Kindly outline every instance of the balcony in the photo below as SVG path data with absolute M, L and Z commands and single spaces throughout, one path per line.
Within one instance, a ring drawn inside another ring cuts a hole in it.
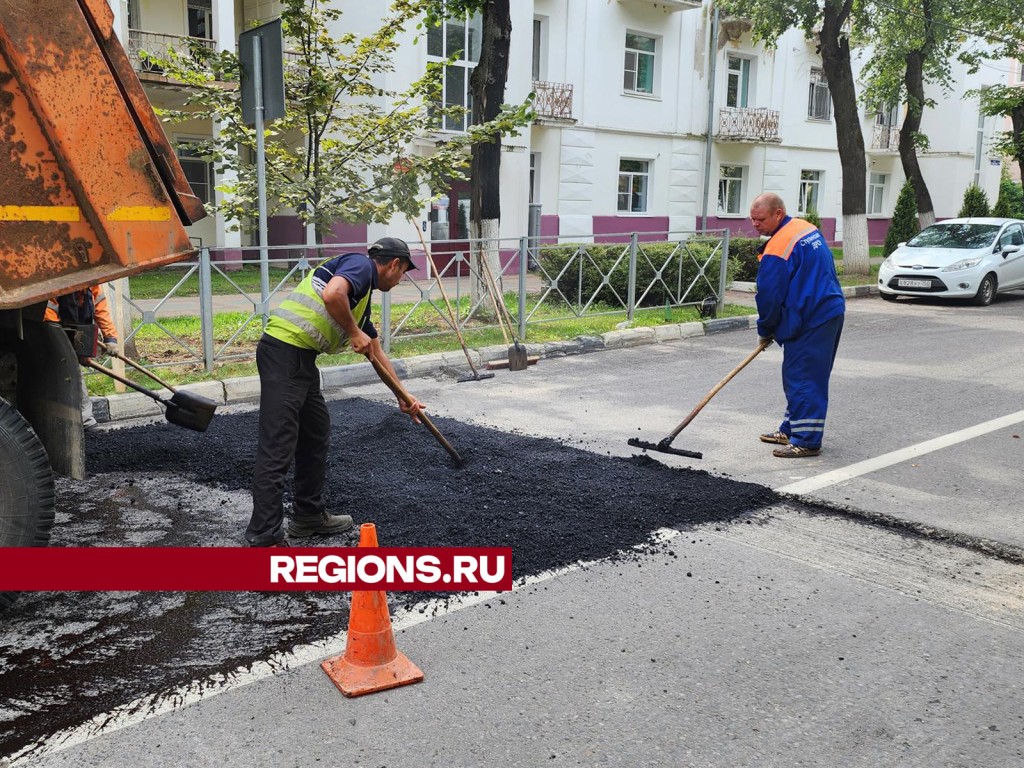
M 871 147 L 871 151 L 892 152 L 897 152 L 898 150 L 900 135 L 900 129 L 894 126 L 874 125 Z
M 671 12 L 701 8 L 702 3 L 698 0 L 619 0 L 620 4 L 638 6 L 657 7 L 671 13 Z
M 780 143 L 779 128 L 779 111 L 761 108 L 722 107 L 719 111 L 719 124 L 717 137 L 718 141 L 769 143 Z
M 169 80 L 158 65 L 146 60 L 143 53 L 163 59 L 169 58 L 172 50 L 180 54 L 186 53 L 194 46 L 199 46 L 216 51 L 216 44 L 214 40 L 129 29 L 126 51 L 134 69 L 141 76 L 147 76 L 165 81 Z
M 533 107 L 537 117 L 537 122 L 541 123 L 549 121 L 559 123 L 576 123 L 572 116 L 573 102 L 573 84 L 536 81 L 532 84 L 535 95 Z

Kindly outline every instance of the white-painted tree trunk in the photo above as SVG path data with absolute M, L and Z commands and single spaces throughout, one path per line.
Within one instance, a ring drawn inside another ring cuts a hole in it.
M 483 265 L 485 259 L 497 286 L 499 293 L 503 291 L 500 274 L 499 233 L 499 219 L 488 219 L 478 223 L 471 220 L 470 227 L 470 234 L 473 241 L 472 248 L 472 257 L 473 271 L 477 278 L 472 281 L 472 298 L 474 306 L 481 296 L 486 296 L 488 291 L 487 278 L 487 273 Z M 493 311 L 493 304 L 488 300 L 483 303 L 483 307 L 488 308 Z M 498 300 L 502 301 L 499 294 Z
M 843 266 L 844 274 L 868 275 L 870 271 L 868 234 L 867 219 L 865 214 L 856 214 L 854 215 L 843 215 Z
M 936 217 L 934 211 L 930 211 L 919 214 L 919 225 L 921 229 L 923 229 L 930 226 L 936 222 Z

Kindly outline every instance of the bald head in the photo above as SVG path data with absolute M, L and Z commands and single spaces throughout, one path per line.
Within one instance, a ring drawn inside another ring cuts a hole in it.
M 776 231 L 787 214 L 785 204 L 777 194 L 766 192 L 757 196 L 751 204 L 750 215 L 752 223 L 759 234 L 770 236 Z

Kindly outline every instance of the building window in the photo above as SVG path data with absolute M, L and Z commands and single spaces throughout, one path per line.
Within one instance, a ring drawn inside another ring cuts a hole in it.
M 656 46 L 656 39 L 649 37 L 627 32 L 625 45 L 624 90 L 629 93 L 654 94 L 654 77 Z
M 867 215 L 879 215 L 883 213 L 883 203 L 889 174 L 871 173 L 869 177 L 867 208 Z
M 625 213 L 646 213 L 648 206 L 648 197 L 650 166 L 650 161 L 644 160 L 621 159 L 619 166 L 617 211 Z
M 199 142 L 179 139 L 176 144 L 176 153 L 185 176 L 194 194 L 205 204 L 212 202 L 214 193 L 214 172 L 213 165 L 206 157 L 202 151 Z
M 808 108 L 808 118 L 815 120 L 831 120 L 831 100 L 826 78 L 823 70 L 819 68 L 812 68 L 810 78 Z
M 820 187 L 822 172 L 815 170 L 801 170 L 798 204 L 798 212 L 805 215 L 812 211 L 819 212 L 820 208 L 819 202 Z
M 542 81 L 542 60 L 543 26 L 542 20 L 534 18 L 533 23 L 532 54 L 532 81 Z
M 470 87 L 470 76 L 475 66 L 479 62 L 482 31 L 482 17 L 477 13 L 468 18 L 445 19 L 437 26 L 429 28 L 427 36 L 428 60 L 446 62 L 442 85 L 443 89 L 442 104 L 446 107 L 461 107 L 468 111 L 464 116 L 445 116 L 443 129 L 454 131 L 464 131 L 471 122 L 472 98 Z M 453 56 L 454 61 L 445 61 Z
M 751 60 L 730 54 L 727 57 L 727 83 L 726 106 L 736 108 L 744 108 L 748 106 L 748 98 Z
M 718 212 L 722 214 L 741 214 L 742 200 L 743 168 L 739 166 L 733 166 L 721 165 L 720 170 L 720 177 L 718 189 Z
M 879 104 L 877 108 L 875 119 L 875 124 L 879 126 L 894 127 L 897 125 L 899 117 L 899 104 L 894 103 L 890 104 Z
M 195 38 L 206 39 L 213 39 L 212 26 L 212 0 L 187 0 L 187 13 L 188 35 Z
M 140 0 L 128 0 L 127 7 L 127 21 L 129 29 L 142 30 L 142 21 L 140 5 Z
M 540 153 L 532 152 L 530 155 L 529 178 L 529 204 L 540 203 L 540 191 L 539 187 L 540 179 Z

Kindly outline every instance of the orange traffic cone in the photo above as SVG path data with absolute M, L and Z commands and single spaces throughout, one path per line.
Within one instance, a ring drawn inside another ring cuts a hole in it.
M 353 591 L 345 654 L 321 662 L 321 666 L 332 681 L 345 696 L 353 697 L 423 681 L 424 673 L 396 648 L 385 591 Z M 360 547 L 378 547 L 375 524 L 363 523 L 360 529 Z

